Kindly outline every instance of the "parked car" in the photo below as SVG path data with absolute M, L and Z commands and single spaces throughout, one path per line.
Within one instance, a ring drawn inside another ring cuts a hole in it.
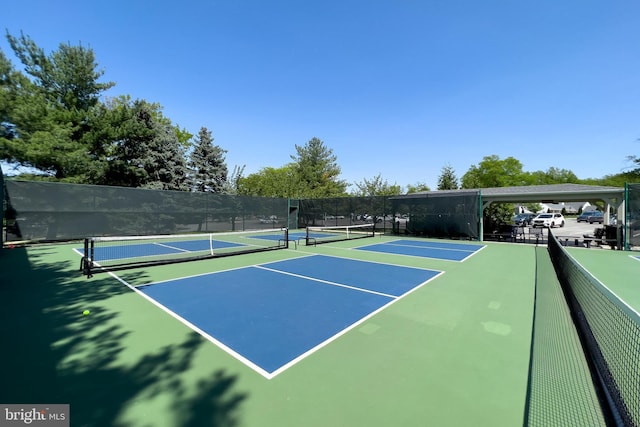
M 594 215 L 590 215 L 588 218 L 588 220 L 589 224 L 593 224 L 595 222 L 602 224 L 604 223 L 604 217 L 602 212 L 598 211 L 596 211 Z
M 602 216 L 602 212 L 595 210 L 591 210 L 593 211 L 585 211 L 581 213 L 576 219 L 578 223 L 583 222 L 590 222 L 591 224 L 590 217 L 597 215 L 598 215 Z
M 515 225 L 522 226 L 526 226 L 530 225 L 533 218 L 535 218 L 536 214 L 532 213 L 520 213 L 515 216 L 513 220 Z
M 531 224 L 534 228 L 537 227 L 543 227 L 552 228 L 558 226 L 563 228 L 565 224 L 565 220 L 562 214 L 558 213 L 543 213 L 538 215 L 533 219 Z

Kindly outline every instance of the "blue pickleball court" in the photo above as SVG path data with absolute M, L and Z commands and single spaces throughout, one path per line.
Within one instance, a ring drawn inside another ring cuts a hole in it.
M 196 253 L 206 252 L 211 250 L 211 245 L 209 240 L 185 240 L 160 243 L 148 242 L 133 244 L 127 244 L 108 246 L 102 246 L 94 248 L 94 261 L 98 262 L 115 261 L 123 261 L 129 259 L 138 259 L 166 255 Z M 213 240 L 212 244 L 214 249 L 223 249 L 246 246 L 239 243 Z M 84 248 L 77 248 L 76 251 L 84 256 Z
M 157 283 L 137 288 L 143 293 L 204 333 L 232 354 L 266 377 L 271 378 L 385 307 L 439 275 L 439 271 L 317 255 L 309 256 Z
M 483 245 L 464 243 L 429 241 L 420 241 L 405 239 L 401 239 L 388 242 L 361 246 L 354 249 L 382 253 L 402 255 L 445 260 L 456 261 L 463 261 L 485 247 Z

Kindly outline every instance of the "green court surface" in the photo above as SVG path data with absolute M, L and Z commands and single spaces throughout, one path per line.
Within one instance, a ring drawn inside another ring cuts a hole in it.
M 111 276 L 101 272 L 89 280 L 78 272 L 80 257 L 71 250 L 78 245 L 48 245 L 3 250 L 0 260 L 3 281 L 0 287 L 0 336 L 3 343 L 0 358 L 0 403 L 70 403 L 72 425 L 93 426 L 369 426 L 520 426 L 525 424 L 532 345 L 536 271 L 536 246 L 492 243 L 463 262 L 376 253 L 350 249 L 360 245 L 393 240 L 392 236 L 367 239 L 283 250 L 117 272 L 122 281 L 135 285 L 315 254 L 322 254 L 444 271 L 438 276 L 273 378 L 265 378 Z M 577 258 L 594 265 L 594 272 L 606 282 L 624 283 L 616 273 L 607 273 L 609 263 L 627 260 L 640 272 L 640 264 L 625 253 L 574 250 Z
M 568 247 L 567 249 L 572 257 L 584 267 L 597 279 L 601 282 L 636 311 L 640 312 L 640 294 L 638 291 L 638 276 L 640 272 L 640 252 L 601 250 L 583 250 L 579 248 L 574 248 Z

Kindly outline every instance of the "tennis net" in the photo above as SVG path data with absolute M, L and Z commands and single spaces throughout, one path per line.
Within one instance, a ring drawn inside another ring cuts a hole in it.
M 627 426 L 640 426 L 640 315 L 574 260 L 551 232 L 548 247 L 559 279 L 564 289 L 577 326 L 596 371 L 596 376 L 600 381 L 613 413 L 619 424 Z
M 81 270 L 90 278 L 94 272 L 117 270 L 219 257 L 243 254 L 269 250 L 288 248 L 288 228 L 221 233 L 145 236 L 95 237 L 85 239 L 82 254 Z
M 346 226 L 310 226 L 306 228 L 306 236 L 305 243 L 307 246 L 339 241 L 371 237 L 375 237 L 375 224 L 371 223 L 372 224 L 365 224 Z

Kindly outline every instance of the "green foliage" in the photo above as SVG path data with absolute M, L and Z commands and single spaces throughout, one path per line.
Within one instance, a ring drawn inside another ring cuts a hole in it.
M 295 145 L 297 155 L 292 155 L 291 158 L 294 161 L 293 166 L 296 178 L 300 180 L 300 184 L 305 190 L 306 197 L 333 197 L 345 195 L 347 183 L 339 179 L 341 170 L 337 163 L 337 158 L 331 149 L 325 146 L 323 142 L 319 139 L 314 137 L 303 146 Z
M 141 187 L 154 189 L 187 191 L 189 188 L 188 183 L 186 157 L 183 146 L 180 143 L 173 127 L 165 124 L 158 123 L 154 123 L 153 126 L 154 133 L 153 138 L 149 141 L 145 151 L 141 159 L 142 166 L 148 174 L 149 179 L 141 185 Z
M 96 70 L 95 56 L 90 49 L 62 44 L 57 51 L 48 56 L 28 37 L 22 34 L 18 37 L 7 34 L 9 42 L 16 56 L 21 60 L 27 76 L 15 71 L 3 53 L 0 59 L 1 84 L 0 111 L 3 122 L 11 124 L 12 132 L 0 134 L 1 159 L 37 169 L 59 180 L 83 182 L 90 161 L 89 148 L 84 144 L 83 137 L 88 132 L 87 121 L 91 109 L 97 105 L 101 93 L 114 84 L 97 82 L 103 73 Z
M 122 96 L 108 101 L 97 109 L 96 114 L 90 116 L 90 131 L 85 136 L 84 142 L 90 149 L 93 167 L 88 170 L 89 182 L 96 184 L 178 190 L 187 190 L 187 170 L 184 144 L 180 142 L 175 132 L 175 127 L 162 118 L 160 105 L 139 100 L 131 101 L 129 97 Z
M 68 110 L 75 110 L 84 111 L 96 105 L 102 92 L 114 86 L 114 82 L 99 83 L 98 79 L 102 77 L 104 71 L 98 70 L 93 51 L 81 46 L 72 46 L 68 44 L 60 44 L 58 49 L 48 56 L 35 43 L 31 38 L 21 33 L 20 37 L 15 37 L 7 32 L 7 39 L 15 54 L 21 61 L 25 68 L 26 73 L 31 76 L 34 84 L 38 91 L 44 95 L 48 102 Z
M 239 178 L 237 188 L 238 194 L 271 197 L 305 198 L 336 197 L 345 195 L 346 183 L 338 179 L 340 169 L 337 164 L 337 159 L 332 150 L 326 147 L 322 141 L 317 138 L 313 138 L 304 146 L 295 145 L 297 155 L 290 156 L 294 161 L 280 168 L 266 167 L 255 173 L 243 178 Z
M 458 184 L 458 180 L 454 170 L 451 165 L 447 165 L 442 168 L 441 173 L 438 180 L 438 190 L 454 190 L 459 188 Z
M 429 186 L 426 183 L 422 182 L 416 182 L 418 183 L 406 185 L 408 186 L 407 187 L 406 194 L 410 194 L 420 192 L 431 191 Z
M 571 171 L 566 169 L 562 169 L 551 167 L 546 171 L 537 171 L 525 174 L 527 185 L 545 185 L 565 183 L 580 183 L 580 181 L 576 175 Z
M 242 178 L 244 171 L 245 167 L 244 165 L 240 167 L 236 165 L 231 173 L 228 177 L 223 190 L 224 194 L 239 194 L 239 190 L 240 182 Z
M 390 185 L 387 180 L 383 180 L 380 173 L 370 180 L 365 179 L 361 182 L 354 183 L 357 190 L 351 194 L 359 197 L 390 196 L 402 194 L 402 188 L 396 184 Z
M 487 156 L 476 166 L 472 166 L 469 170 L 462 178 L 462 188 L 466 189 L 500 187 L 526 185 L 527 181 L 527 176 L 522 170 L 522 164 L 512 156 L 502 160 L 496 155 Z M 484 223 L 485 231 L 491 232 L 500 225 L 510 223 L 513 212 L 513 204 L 509 203 L 493 203 L 484 210 L 485 225 Z
M 299 179 L 296 165 L 291 164 L 278 168 L 267 167 L 262 169 L 257 173 L 251 174 L 238 180 L 238 194 L 268 197 L 276 197 L 297 198 L 304 197 L 306 189 L 303 182 Z
M 522 170 L 522 163 L 513 157 L 508 157 L 502 161 L 497 155 L 485 156 L 478 165 L 474 165 L 463 175 L 461 188 L 466 189 L 514 186 L 527 185 L 527 180 L 526 175 Z
M 214 145 L 213 141 L 212 132 L 206 128 L 202 127 L 195 139 L 195 143 L 193 147 L 188 165 L 190 172 L 190 188 L 195 191 L 221 193 L 226 188 L 228 171 L 225 161 L 225 150 L 218 146 Z
M 581 183 L 589 185 L 614 186 L 612 187 L 624 187 L 625 183 L 636 183 L 640 182 L 640 169 L 636 170 L 630 171 L 614 175 L 605 175 L 604 177 L 597 179 L 589 179 L 581 180 Z
M 640 156 L 629 155 L 628 157 L 627 155 L 627 160 L 633 163 L 635 163 L 635 168 L 634 168 L 629 172 L 632 174 L 636 176 L 640 176 Z M 634 181 L 636 182 L 640 182 L 640 181 Z
M 128 95 L 102 100 L 103 93 L 116 84 L 101 81 L 104 71 L 99 68 L 93 51 L 89 48 L 61 43 L 56 50 L 48 54 L 26 35 L 13 36 L 7 32 L 6 36 L 12 50 L 23 66 L 21 71 L 16 70 L 4 52 L 0 51 L 0 160 L 35 169 L 38 179 L 101 184 L 173 189 L 187 189 L 280 197 L 334 197 L 346 195 L 347 183 L 339 179 L 341 171 L 335 155 L 320 139 L 314 137 L 303 146 L 295 145 L 296 154 L 291 156 L 292 163 L 280 168 L 267 167 L 243 179 L 244 168 L 236 167 L 230 177 L 223 157 L 226 151 L 214 145 L 209 131 L 202 127 L 195 141 L 196 145 L 188 159 L 192 174 L 187 176 L 186 154 L 190 148 L 193 135 L 164 116 L 160 105 L 142 100 L 133 101 Z M 545 171 L 523 172 L 521 162 L 511 156 L 504 159 L 492 154 L 470 168 L 459 182 L 451 166 L 444 166 L 438 180 L 438 190 L 566 183 L 578 183 L 621 187 L 626 182 L 640 182 L 640 156 L 627 156 L 635 167 L 627 172 L 594 179 L 579 180 L 572 171 L 553 167 Z M 382 195 L 399 194 L 402 190 L 397 184 L 391 185 L 378 176 L 356 184 L 356 193 L 362 195 Z M 426 184 L 407 185 L 407 193 L 430 190 Z M 490 215 L 500 220 L 508 210 L 491 206 Z

